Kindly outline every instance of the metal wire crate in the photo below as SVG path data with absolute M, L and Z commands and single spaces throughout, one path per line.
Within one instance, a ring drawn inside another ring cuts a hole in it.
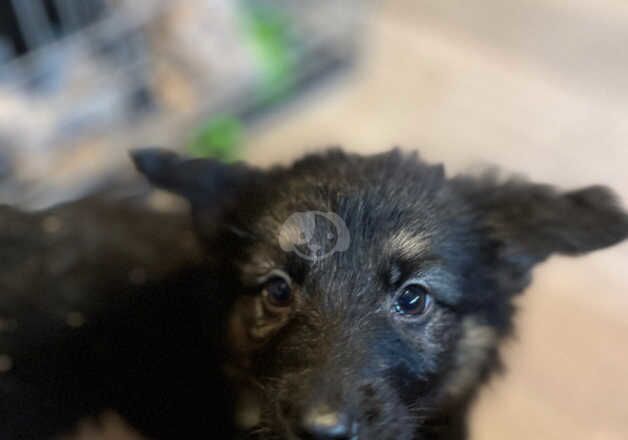
M 358 1 L 212 0 L 12 0 L 7 4 L 14 19 L 0 29 L 0 101 L 0 202 L 36 208 L 81 195 L 115 175 L 129 148 L 137 145 L 156 144 L 187 148 L 196 154 L 230 155 L 230 146 L 249 119 L 284 100 L 328 70 L 347 63 L 356 54 L 356 37 L 364 12 L 364 3 Z

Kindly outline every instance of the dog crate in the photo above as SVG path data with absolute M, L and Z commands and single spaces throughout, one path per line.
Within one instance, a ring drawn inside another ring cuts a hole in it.
M 116 177 L 130 147 L 152 144 L 171 146 L 198 155 L 213 155 L 232 160 L 248 123 L 333 71 L 350 64 L 357 51 L 357 37 L 365 12 L 365 2 L 324 0 L 313 2 L 300 0 L 8 0 L 1 5 L 0 46 L 0 202 L 36 208 L 79 196 Z

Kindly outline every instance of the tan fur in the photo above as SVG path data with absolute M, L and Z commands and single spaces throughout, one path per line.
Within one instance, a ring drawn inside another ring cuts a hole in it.
M 462 324 L 462 329 L 463 335 L 459 342 L 456 350 L 455 361 L 456 366 L 450 375 L 445 391 L 446 396 L 461 396 L 471 388 L 478 380 L 483 367 L 487 361 L 490 352 L 494 347 L 497 342 L 497 336 L 494 329 L 489 326 L 479 323 L 475 317 L 469 317 L 464 320 Z
M 391 237 L 388 243 L 390 250 L 398 252 L 402 255 L 415 256 L 426 253 L 430 248 L 429 236 L 427 234 L 414 232 L 415 231 L 400 230 Z

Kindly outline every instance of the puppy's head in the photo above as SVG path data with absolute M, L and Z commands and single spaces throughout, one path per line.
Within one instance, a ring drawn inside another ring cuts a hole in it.
M 628 236 L 628 220 L 607 188 L 593 187 L 562 193 L 551 187 L 518 180 L 502 182 L 492 176 L 447 178 L 441 168 L 396 151 L 367 158 L 335 151 L 306 157 L 287 168 L 275 168 L 264 172 L 241 165 L 225 165 L 209 160 L 187 160 L 154 149 L 136 153 L 135 163 L 155 184 L 190 198 L 199 229 L 221 273 L 236 280 L 228 333 L 232 357 L 227 371 L 242 388 L 242 406 L 238 420 L 262 438 L 385 439 L 427 438 L 431 433 L 451 429 L 456 416 L 463 413 L 477 386 L 497 366 L 497 342 L 511 331 L 512 297 L 527 285 L 532 267 L 553 253 L 580 254 L 616 243 Z

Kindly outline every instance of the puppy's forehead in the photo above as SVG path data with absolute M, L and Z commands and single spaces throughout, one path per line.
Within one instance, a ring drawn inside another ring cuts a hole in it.
M 424 262 L 435 262 L 438 258 L 433 254 L 432 237 L 433 233 L 425 228 L 413 228 L 411 224 L 406 227 L 393 227 L 366 214 L 360 218 L 353 217 L 345 221 L 344 216 L 333 214 L 343 225 L 343 231 L 328 221 L 323 222 L 324 228 L 310 231 L 301 231 L 302 227 L 308 228 L 313 225 L 294 223 L 291 219 L 294 215 L 289 216 L 287 222 L 282 223 L 280 218 L 267 216 L 259 222 L 265 225 L 259 233 L 267 235 L 250 248 L 251 265 L 267 269 L 274 265 L 288 265 L 292 263 L 317 269 L 317 273 L 324 273 L 332 264 L 334 271 L 345 269 L 357 272 L 365 271 L 378 272 L 385 275 L 393 284 L 410 273 L 414 269 L 425 268 Z M 316 245 L 322 240 L 329 240 L 332 245 L 344 245 L 335 253 L 333 252 L 321 259 L 304 258 L 295 249 L 312 244 Z
M 335 270 L 346 269 L 361 272 L 389 271 L 391 279 L 400 278 L 402 272 L 397 261 L 405 262 L 405 275 L 409 266 L 420 261 L 442 247 L 445 238 L 442 225 L 446 213 L 443 207 L 441 190 L 447 184 L 440 170 L 433 170 L 413 158 L 394 153 L 376 158 L 365 159 L 338 157 L 331 163 L 327 158 L 312 158 L 309 162 L 275 172 L 264 189 L 264 196 L 260 201 L 258 215 L 245 219 L 248 228 L 253 230 L 260 244 L 255 252 L 264 252 L 269 260 L 281 265 L 294 260 L 301 266 L 316 267 L 319 274 L 325 275 L 325 267 Z M 331 242 L 338 237 L 328 233 L 334 222 L 318 222 L 321 213 L 338 216 L 346 227 L 349 235 L 347 248 L 320 261 L 300 259 L 293 250 L 304 250 L 309 244 L 318 245 L 318 240 L 327 238 Z

